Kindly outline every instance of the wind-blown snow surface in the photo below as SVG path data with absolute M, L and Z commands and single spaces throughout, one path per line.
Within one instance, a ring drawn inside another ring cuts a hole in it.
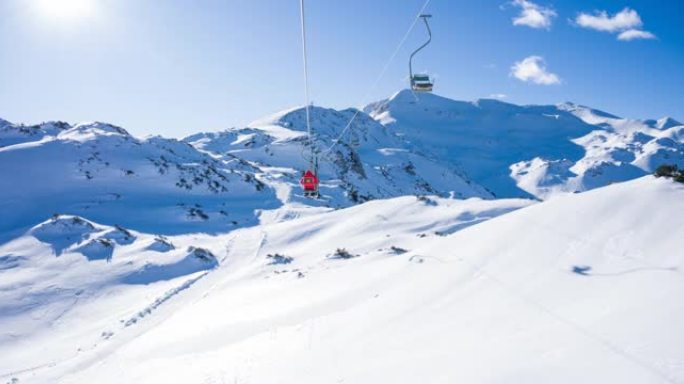
M 122 230 L 61 216 L 39 225 L 1 249 L 2 259 L 0 378 L 19 382 L 100 383 L 142 382 L 147 383 L 379 383 L 522 383 L 682 383 L 684 378 L 684 303 L 677 299 L 684 290 L 684 254 L 680 251 L 684 227 L 684 186 L 668 180 L 646 177 L 580 194 L 571 194 L 533 205 L 529 200 L 458 200 L 406 197 L 376 201 L 285 222 L 240 229 L 223 236 L 178 236 L 166 238 L 176 249 L 164 252 L 151 250 L 153 237 L 130 231 L 131 244 L 116 243 L 109 259 L 90 259 L 81 253 L 82 243 Z M 179 263 L 197 266 L 194 272 L 181 277 L 155 278 L 165 266 Z M 54 231 L 74 233 L 58 257 L 49 252 Z M 202 246 L 217 257 L 194 260 L 188 246 Z M 160 267 L 145 279 L 131 278 Z M 40 287 L 29 286 L 40 275 Z
M 684 167 L 684 125 L 670 118 L 643 121 L 624 119 L 599 111 L 569 103 L 553 106 L 519 106 L 495 100 L 479 100 L 473 103 L 452 100 L 432 94 L 417 94 L 404 90 L 387 99 L 367 106 L 364 110 L 388 128 L 411 142 L 416 151 L 427 154 L 438 163 L 456 167 L 472 181 L 485 187 L 500 197 L 531 196 L 544 199 L 560 192 L 584 191 L 616 182 L 633 179 L 652 172 L 657 166 L 664 164 L 677 164 Z

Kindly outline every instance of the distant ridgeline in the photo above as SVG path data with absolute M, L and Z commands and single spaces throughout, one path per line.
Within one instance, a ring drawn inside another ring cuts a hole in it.
M 157 137 L 137 139 L 121 128 L 102 123 L 69 124 L 57 121 L 29 126 L 0 121 L 0 202 L 4 220 L 0 221 L 0 234 L 36 225 L 56 213 L 80 215 L 107 225 L 119 224 L 141 231 L 170 234 L 198 231 L 219 232 L 258 223 L 264 212 L 292 203 L 339 208 L 370 200 L 407 195 L 434 195 L 459 198 L 477 197 L 486 199 L 512 197 L 545 199 L 556 194 L 580 192 L 650 174 L 660 165 L 671 164 L 675 172 L 665 175 L 678 179 L 677 169 L 684 169 L 684 125 L 671 118 L 656 120 L 631 120 L 570 103 L 551 106 L 519 106 L 495 100 L 457 101 L 431 94 L 417 94 L 404 90 L 385 100 L 370 104 L 362 111 L 311 107 L 313 145 L 306 138 L 305 112 L 301 107 L 283 111 L 256 121 L 243 128 L 233 128 L 213 133 L 199 133 L 180 140 Z M 321 200 L 303 199 L 297 181 L 308 164 L 303 154 L 311 144 L 320 154 Z

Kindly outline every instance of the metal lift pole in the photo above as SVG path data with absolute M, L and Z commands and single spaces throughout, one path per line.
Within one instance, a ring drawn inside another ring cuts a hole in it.
M 431 30 L 428 23 L 427 19 L 433 16 L 426 14 L 419 15 L 423 20 L 426 26 L 428 33 L 429 37 L 427 41 L 413 52 L 410 56 L 409 63 L 409 69 L 410 73 L 411 83 L 413 83 L 412 58 L 417 54 L 417 53 L 428 45 L 431 41 L 432 36 L 431 34 Z

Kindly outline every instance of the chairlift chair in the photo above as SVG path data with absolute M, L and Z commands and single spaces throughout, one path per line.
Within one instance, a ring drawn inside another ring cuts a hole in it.
M 422 45 L 413 52 L 410 56 L 409 63 L 410 85 L 412 90 L 416 92 L 432 92 L 434 83 L 428 74 L 414 74 L 412 68 L 412 62 L 413 58 L 417 53 L 428 45 L 431 41 L 432 36 L 428 21 L 432 16 L 428 14 L 423 14 L 419 16 L 423 19 L 426 26 L 428 33 L 428 40 Z
M 434 83 L 427 74 L 417 74 L 412 76 L 411 81 L 411 89 L 416 92 L 432 92 Z
M 306 170 L 300 180 L 300 184 L 302 185 L 305 197 L 314 198 L 319 198 L 319 189 L 318 191 L 319 180 L 315 173 L 311 170 Z

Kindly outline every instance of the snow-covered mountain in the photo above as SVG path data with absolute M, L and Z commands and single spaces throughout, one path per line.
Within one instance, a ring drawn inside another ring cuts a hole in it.
M 545 199 L 560 193 L 583 191 L 649 174 L 661 163 L 684 165 L 684 125 L 670 118 L 642 121 L 621 119 L 606 113 L 568 103 L 555 106 L 518 106 L 493 100 L 461 102 L 434 95 L 402 91 L 387 99 L 367 106 L 364 112 L 352 109 L 340 111 L 312 106 L 313 145 L 307 140 L 304 108 L 296 108 L 265 117 L 243 128 L 233 128 L 220 132 L 195 134 L 180 141 L 158 137 L 138 140 L 121 128 L 102 123 L 69 124 L 58 122 L 29 126 L 0 122 L 0 208 L 4 214 L 0 226 L 0 239 L 7 230 L 28 228 L 56 214 L 77 214 L 108 225 L 119 224 L 139 231 L 169 234 L 196 231 L 220 232 L 265 221 L 294 217 L 291 205 L 344 207 L 370 200 L 408 195 L 434 195 L 459 198 L 530 197 Z M 297 180 L 307 166 L 311 144 L 319 154 L 322 199 L 314 202 L 301 196 Z M 276 209 L 288 205 L 284 212 Z
M 361 201 L 410 194 L 428 194 L 489 197 L 530 197 L 545 199 L 559 193 L 580 192 L 649 174 L 660 164 L 684 164 L 684 125 L 671 118 L 644 121 L 624 119 L 593 109 L 569 103 L 545 106 L 519 106 L 495 100 L 457 101 L 431 94 L 416 94 L 405 89 L 387 99 L 371 104 L 364 109 L 365 113 L 354 110 L 339 111 L 317 107 L 311 108 L 314 145 L 319 153 L 324 194 L 330 197 L 330 206 L 343 206 Z M 281 197 L 295 198 L 298 176 L 307 166 L 308 143 L 303 108 L 295 108 L 261 119 L 244 128 L 233 128 L 219 133 L 202 133 L 190 136 L 185 141 L 220 158 L 227 155 L 240 156 L 263 170 L 266 184 L 278 185 Z
M 672 119 L 633 121 L 570 103 L 553 106 L 519 106 L 492 100 L 460 102 L 433 95 L 402 91 L 361 111 L 311 107 L 313 141 L 307 139 L 304 108 L 294 108 L 258 120 L 244 127 L 193 135 L 184 139 L 136 138 L 121 128 L 103 123 L 21 125 L 0 121 L 0 383 L 379 383 L 522 383 L 684 383 L 684 304 L 676 299 L 683 290 L 684 184 L 648 175 L 660 164 L 684 165 L 684 125 Z M 302 197 L 297 184 L 312 145 L 319 155 L 323 197 L 315 201 Z
M 455 167 L 472 181 L 485 187 L 499 197 L 532 196 L 543 199 L 557 193 L 583 191 L 652 173 L 657 166 L 666 163 L 684 166 L 684 125 L 670 118 L 643 121 L 624 119 L 593 109 L 569 103 L 552 106 L 519 106 L 495 100 L 479 100 L 475 102 L 456 101 L 432 94 L 417 94 L 404 90 L 387 99 L 367 106 L 364 110 L 393 132 L 408 140 L 415 150 L 429 155 L 435 162 Z
M 340 111 L 312 106 L 310 110 L 315 149 L 319 154 L 319 175 L 322 180 L 321 191 L 329 205 L 342 206 L 374 199 L 408 195 L 434 194 L 459 197 L 491 197 L 490 193 L 476 184 L 469 183 L 453 166 L 441 163 L 415 151 L 409 143 L 362 112 L 351 109 Z M 204 133 L 193 135 L 183 140 L 220 158 L 227 156 L 237 156 L 249 161 L 263 170 L 264 183 L 275 186 L 287 200 L 297 199 L 298 181 L 302 171 L 307 168 L 310 150 L 308 139 L 304 108 L 295 108 L 255 121 L 245 128 L 236 128 L 217 133 Z
M 240 159 L 226 157 L 222 160 L 217 160 L 180 141 L 156 137 L 143 140 L 135 138 L 119 127 L 101 123 L 86 123 L 73 126 L 59 122 L 31 126 L 15 125 L 4 122 L 0 128 L 0 239 L 9 231 L 26 228 L 45 220 L 54 214 L 74 214 L 112 225 L 119 224 L 145 231 L 159 233 L 183 233 L 202 230 L 204 232 L 227 231 L 238 226 L 257 224 L 254 209 L 270 209 L 279 205 L 273 191 L 255 179 L 256 169 Z

